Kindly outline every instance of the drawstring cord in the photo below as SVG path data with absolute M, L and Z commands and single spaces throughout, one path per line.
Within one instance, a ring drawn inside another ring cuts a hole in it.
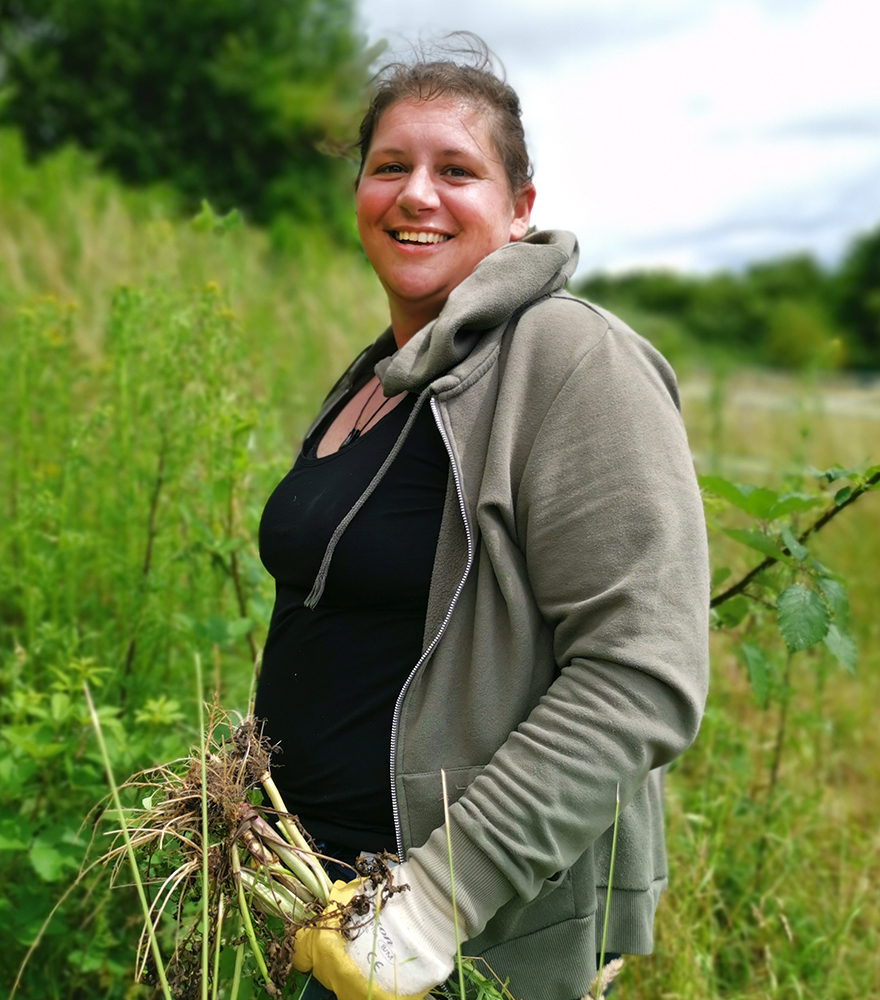
M 312 588 L 304 602 L 304 606 L 313 609 L 317 604 L 323 594 L 330 563 L 337 544 L 351 522 L 382 480 L 391 464 L 399 453 L 424 402 L 430 394 L 430 386 L 419 395 L 407 420 L 393 447 L 380 468 L 357 501 L 335 529 L 326 549 L 316 578 Z

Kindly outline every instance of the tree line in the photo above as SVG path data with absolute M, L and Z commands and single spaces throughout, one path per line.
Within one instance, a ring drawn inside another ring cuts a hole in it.
M 806 252 L 752 265 L 740 273 L 724 271 L 705 276 L 681 274 L 665 270 L 642 270 L 616 275 L 597 273 L 576 283 L 573 290 L 581 296 L 639 318 L 638 327 L 647 322 L 647 335 L 657 328 L 661 342 L 677 334 L 688 346 L 694 344 L 752 361 L 787 367 L 847 367 L 861 369 L 880 369 L 880 227 L 854 238 L 838 267 L 825 268 Z

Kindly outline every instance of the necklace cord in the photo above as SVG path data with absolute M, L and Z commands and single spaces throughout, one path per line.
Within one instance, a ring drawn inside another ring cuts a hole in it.
M 387 397 L 373 412 L 363 425 L 359 427 L 358 425 L 368 406 L 375 396 L 377 391 L 381 387 L 381 383 L 377 381 L 376 385 L 363 404 L 357 416 L 353 427 L 341 444 L 340 448 L 347 446 L 359 438 L 364 431 L 368 429 L 370 425 L 394 397 Z

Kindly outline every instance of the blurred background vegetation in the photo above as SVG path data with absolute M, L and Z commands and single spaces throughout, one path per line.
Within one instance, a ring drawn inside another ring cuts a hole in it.
M 55 903 L 64 898 L 23 976 L 19 996 L 36 999 L 150 996 L 130 981 L 139 922 L 135 898 L 94 870 L 64 899 L 85 858 L 96 858 L 110 824 L 99 822 L 106 790 L 81 691 L 87 680 L 96 696 L 119 778 L 182 754 L 196 737 L 194 654 L 210 666 L 204 697 L 243 712 L 274 595 L 255 548 L 261 506 L 285 471 L 316 406 L 346 360 L 386 325 L 385 300 L 353 238 L 352 163 L 321 151 L 352 139 L 370 62 L 348 0 L 182 0 L 175 4 L 120 0 L 0 0 L 0 364 L 0 713 L 0 988 L 9 986 Z M 877 779 L 880 745 L 874 710 L 880 691 L 880 626 L 876 618 L 876 567 L 880 554 L 874 497 L 867 497 L 810 543 L 814 555 L 848 581 L 858 674 L 843 673 L 819 646 L 791 659 L 757 614 L 713 634 L 713 688 L 701 738 L 669 776 L 670 891 L 661 906 L 656 956 L 633 963 L 616 988 L 621 996 L 698 1000 L 714 997 L 862 998 L 880 993 L 876 928 L 880 925 Z M 619 313 L 670 357 L 682 377 L 684 414 L 699 469 L 782 490 L 816 490 L 812 469 L 876 463 L 880 401 L 880 227 L 860 235 L 833 269 L 804 254 L 709 277 L 655 272 L 587 276 L 572 289 Z M 736 575 L 754 564 L 756 553 L 713 531 L 713 562 Z M 766 651 L 765 697 L 755 699 L 739 650 L 743 636 Z

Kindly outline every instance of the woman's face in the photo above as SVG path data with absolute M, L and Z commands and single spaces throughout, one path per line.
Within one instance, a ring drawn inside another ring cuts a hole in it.
M 481 112 L 456 99 L 439 98 L 427 101 L 401 101 L 388 108 L 380 118 L 366 157 L 356 196 L 358 228 L 362 245 L 388 296 L 394 333 L 400 345 L 439 313 L 452 289 L 468 276 L 484 257 L 511 241 L 520 239 L 527 233 L 535 189 L 529 184 L 514 196 Z

